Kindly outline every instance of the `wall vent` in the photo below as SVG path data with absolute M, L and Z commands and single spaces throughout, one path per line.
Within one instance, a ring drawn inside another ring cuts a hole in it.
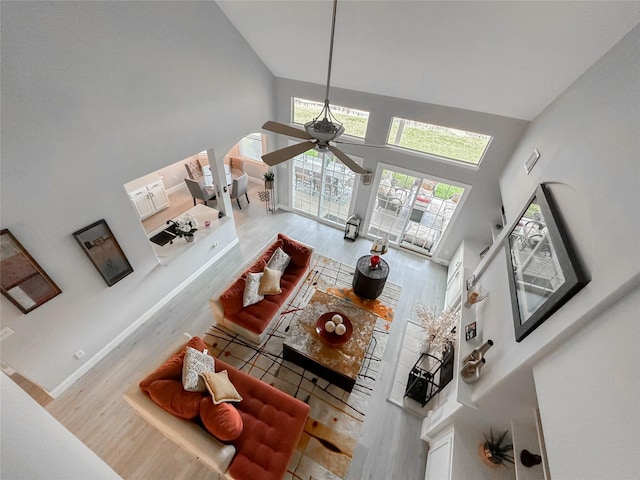
M 525 170 L 528 175 L 538 160 L 540 156 L 540 152 L 536 149 L 535 148 L 533 152 L 530 156 L 524 165 Z

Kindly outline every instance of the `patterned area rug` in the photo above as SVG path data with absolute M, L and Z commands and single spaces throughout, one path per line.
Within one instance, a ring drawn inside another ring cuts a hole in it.
M 355 268 L 316 254 L 313 267 L 299 292 L 285 308 L 277 322 L 273 332 L 261 347 L 252 346 L 231 332 L 214 324 L 203 338 L 214 355 L 222 357 L 228 363 L 309 404 L 311 411 L 305 430 L 290 464 L 286 479 L 307 480 L 312 477 L 321 480 L 342 479 L 346 477 L 360 433 L 373 387 L 379 372 L 381 361 L 393 320 L 394 312 L 400 298 L 401 288 L 394 284 L 387 282 L 381 296 L 375 300 L 361 300 L 350 290 Z M 291 326 L 298 318 L 316 289 L 335 295 L 375 314 L 377 318 L 373 336 L 353 390 L 349 393 L 312 373 L 282 359 L 282 344 Z

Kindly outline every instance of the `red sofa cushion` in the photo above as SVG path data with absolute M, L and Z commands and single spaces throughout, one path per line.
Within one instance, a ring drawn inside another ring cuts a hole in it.
M 310 406 L 275 388 L 225 364 L 223 360 L 216 358 L 216 369 L 228 369 L 229 377 L 244 400 L 236 405 L 244 424 L 243 433 L 232 443 L 238 451 L 229 469 L 229 473 L 235 480 L 279 480 L 284 476 L 290 459 L 294 452 L 304 428 L 310 410 Z
M 279 232 L 278 238 L 282 243 L 282 248 L 284 252 L 291 256 L 291 262 L 298 267 L 305 267 L 309 265 L 311 254 L 311 250 L 307 247 L 283 234 Z
M 243 421 L 240 413 L 232 404 L 225 402 L 215 405 L 212 401 L 211 397 L 208 396 L 201 399 L 200 406 L 200 417 L 206 429 L 214 436 L 223 442 L 227 442 L 235 440 L 240 436 L 243 430 Z
M 178 417 L 191 420 L 197 417 L 200 413 L 200 404 L 202 397 L 202 393 L 196 392 L 184 391 L 181 380 L 156 380 L 148 387 L 148 394 L 153 401 L 167 411 Z
M 176 380 L 182 380 L 182 371 L 183 361 L 187 345 L 199 351 L 203 351 L 204 349 L 208 348 L 201 338 L 197 337 L 193 337 L 176 353 L 168 359 L 159 367 L 141 381 L 139 385 L 143 392 L 149 394 L 149 387 L 154 381 L 171 379 Z

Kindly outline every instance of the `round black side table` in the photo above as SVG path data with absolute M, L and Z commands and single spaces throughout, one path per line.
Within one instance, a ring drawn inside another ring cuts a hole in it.
M 352 286 L 355 294 L 362 298 L 373 299 L 379 297 L 382 292 L 389 273 L 389 266 L 382 258 L 377 269 L 370 269 L 370 255 L 366 255 L 358 259 L 354 275 Z

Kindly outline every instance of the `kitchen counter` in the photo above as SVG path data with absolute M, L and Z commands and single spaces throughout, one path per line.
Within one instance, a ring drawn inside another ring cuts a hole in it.
M 161 246 L 151 242 L 152 247 L 161 264 L 167 264 L 180 255 L 199 244 L 205 241 L 225 224 L 233 220 L 228 217 L 217 218 L 219 211 L 202 204 L 198 204 L 173 219 L 174 221 L 188 214 L 196 218 L 198 222 L 198 228 L 194 235 L 194 242 L 187 242 L 184 237 L 177 237 L 170 243 Z M 164 230 L 167 224 L 148 234 L 150 238 Z M 206 221 L 210 221 L 210 227 L 205 226 Z

